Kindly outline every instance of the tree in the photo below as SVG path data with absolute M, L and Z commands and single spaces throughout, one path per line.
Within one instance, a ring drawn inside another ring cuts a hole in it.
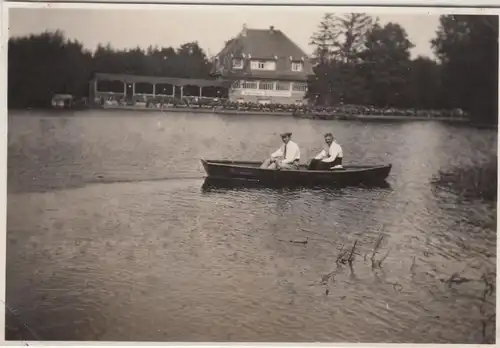
M 316 64 L 315 71 L 317 79 L 309 85 L 314 90 L 318 101 L 325 104 L 352 103 L 364 100 L 363 82 L 360 75 L 359 59 L 358 55 L 363 46 L 367 33 L 373 25 L 374 19 L 362 13 L 351 13 L 338 16 L 331 14 L 325 14 L 319 25 L 318 30 L 312 37 L 311 44 L 316 46 L 315 51 Z
M 336 58 L 346 63 L 357 61 L 359 54 L 363 49 L 367 34 L 379 20 L 375 19 L 363 13 L 349 13 L 342 16 L 336 16 L 334 19 L 336 30 L 339 34 L 336 41 L 334 43 L 334 50 Z
M 207 57 L 203 50 L 200 48 L 198 42 L 190 42 L 182 45 L 177 51 L 177 55 L 178 63 L 182 68 L 182 77 L 191 78 L 198 77 L 202 77 L 206 78 L 210 75 L 211 68 Z
M 154 76 L 169 76 L 178 77 L 179 75 L 177 64 L 178 63 L 177 54 L 174 48 L 170 47 L 162 47 L 160 48 L 156 47 L 147 54 L 148 63 L 151 67 L 151 74 Z
M 313 54 L 315 64 L 324 64 L 331 60 L 332 56 L 332 50 L 339 34 L 336 30 L 337 29 L 334 24 L 334 16 L 330 13 L 326 13 L 318 26 L 318 30 L 311 36 L 310 41 L 310 45 L 315 46 Z
M 48 32 L 21 38 L 13 38 L 9 40 L 8 59 L 8 99 L 9 107 L 31 106 L 40 107 L 50 105 L 52 96 L 57 93 L 68 93 L 78 96 L 86 95 L 89 78 L 89 70 L 91 58 L 90 52 L 85 51 L 79 42 L 66 40 L 62 32 L 57 31 L 53 33 Z
M 367 34 L 364 50 L 359 55 L 363 62 L 362 72 L 366 82 L 366 87 L 370 92 L 371 95 L 370 100 L 373 105 L 380 107 L 397 107 L 405 105 L 405 97 L 403 92 L 409 79 L 410 55 L 409 50 L 414 46 L 409 40 L 406 32 L 399 24 L 389 23 L 382 27 L 376 24 Z
M 446 91 L 445 95 L 446 107 L 462 108 L 472 114 L 476 120 L 498 123 L 498 16 L 458 15 L 440 16 L 440 25 L 436 33 L 436 38 L 431 41 L 435 53 L 442 65 L 442 76 L 443 86 Z
M 368 34 L 378 20 L 371 17 L 363 13 L 350 13 L 340 16 L 336 16 L 334 21 L 339 35 L 334 45 L 334 53 L 337 67 L 335 75 L 335 89 L 338 101 L 345 104 L 364 104 L 367 99 L 367 94 L 364 87 L 365 82 L 361 73 L 362 69 L 359 56 L 363 49 Z
M 177 49 L 170 47 L 155 47 L 151 46 L 144 50 L 138 47 L 124 50 L 116 50 L 109 44 L 97 46 L 93 54 L 83 48 L 82 44 L 77 41 L 67 40 L 62 32 L 46 32 L 28 37 L 14 38 L 9 39 L 8 60 L 8 97 L 9 107 L 39 107 L 50 106 L 51 100 L 54 94 L 63 93 L 71 94 L 77 97 L 88 95 L 88 83 L 95 72 L 108 73 L 195 78 L 209 78 L 210 65 L 205 53 L 199 46 L 197 42 L 186 43 Z
M 435 61 L 429 58 L 420 56 L 410 62 L 410 72 L 406 90 L 406 105 L 409 107 L 414 107 L 420 109 L 440 109 L 443 105 L 443 91 L 441 79 L 441 66 Z

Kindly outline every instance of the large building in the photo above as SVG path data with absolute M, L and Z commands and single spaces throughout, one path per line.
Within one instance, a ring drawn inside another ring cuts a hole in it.
M 303 103 L 306 94 L 308 77 L 313 74 L 313 67 L 304 51 L 291 40 L 281 31 L 271 27 L 265 30 L 248 28 L 244 25 L 238 36 L 228 41 L 220 53 L 216 56 L 213 68 L 213 73 L 223 79 L 233 80 L 229 93 L 229 99 L 233 101 L 264 103 L 292 104 Z

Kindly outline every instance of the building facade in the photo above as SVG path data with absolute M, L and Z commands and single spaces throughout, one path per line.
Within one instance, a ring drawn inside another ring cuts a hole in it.
M 215 58 L 212 73 L 222 79 L 232 81 L 228 96 L 231 101 L 260 103 L 297 104 L 303 103 L 307 92 L 307 83 L 309 76 L 314 74 L 312 65 L 304 51 L 299 47 L 282 32 L 271 26 L 269 29 L 250 29 L 244 26 L 238 36 L 228 41 L 223 49 Z

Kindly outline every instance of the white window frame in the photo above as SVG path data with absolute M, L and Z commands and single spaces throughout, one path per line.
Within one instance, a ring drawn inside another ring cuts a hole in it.
M 291 89 L 291 84 L 292 83 L 283 81 L 279 81 L 277 82 L 276 83 L 276 90 L 281 91 L 290 91 Z M 286 89 L 282 88 L 279 87 L 285 85 L 287 85 L 287 87 Z
M 262 90 L 266 90 L 270 91 L 275 90 L 275 86 L 274 82 L 270 81 L 260 81 L 259 84 L 259 89 Z
M 294 61 L 296 62 L 292 62 L 292 66 L 291 67 L 292 71 L 297 72 L 302 72 L 303 70 L 303 63 L 301 62 Z
M 235 69 L 243 69 L 243 59 L 239 58 L 233 58 L 232 63 L 232 68 Z M 236 64 L 237 63 L 239 64 Z
M 274 61 L 253 60 L 252 60 L 251 63 L 251 69 L 254 70 L 276 71 L 276 62 Z
M 307 83 L 301 82 L 293 82 L 292 87 L 292 91 L 297 92 L 307 92 Z
M 256 81 L 242 81 L 241 86 L 242 89 L 248 89 L 253 90 L 258 89 L 258 82 Z M 248 87 L 249 85 L 253 87 Z

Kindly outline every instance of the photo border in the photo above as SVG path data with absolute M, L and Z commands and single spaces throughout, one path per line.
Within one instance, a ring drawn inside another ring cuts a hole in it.
M 4 255 L 0 262 L 0 300 L 4 305 L 0 307 L 0 327 L 4 327 L 0 334 L 0 343 L 4 346 L 36 346 L 79 347 L 93 346 L 120 347 L 156 347 L 160 346 L 175 347 L 314 347 L 404 347 L 412 346 L 437 347 L 444 346 L 469 347 L 473 345 L 459 344 L 391 344 L 379 343 L 375 344 L 341 343 L 210 343 L 154 342 L 125 342 L 77 341 L 73 342 L 59 341 L 5 341 L 6 287 L 6 253 L 7 181 L 7 144 L 8 121 L 7 98 L 7 57 L 9 18 L 10 8 L 90 9 L 163 9 L 167 6 L 212 6 L 216 5 L 229 6 L 269 6 L 300 7 L 302 12 L 306 7 L 324 7 L 325 11 L 335 8 L 337 12 L 363 12 L 390 14 L 409 14 L 451 14 L 500 15 L 500 4 L 499 0 L 479 1 L 464 0 L 442 1 L 422 0 L 418 2 L 404 1 L 372 1 L 368 0 L 347 2 L 330 0 L 298 1 L 287 0 L 243 1 L 220 0 L 216 1 L 193 0 L 189 1 L 182 0 L 160 1 L 101 1 L 97 0 L 85 1 L 78 0 L 74 1 L 15 1 L 0 2 L 1 28 L 0 34 L 1 38 L 0 60 L 3 68 L 0 72 L 0 104 L 3 120 L 0 130 L 3 137 L 2 150 L 0 154 L 1 163 L 5 169 L 1 171 L 0 180 L 4 183 L 1 187 L 1 199 L 0 203 L 3 208 L 0 215 L 0 223 L 4 227 L 0 233 L 0 255 Z M 497 212 L 497 238 L 496 303 L 496 313 L 499 313 L 498 288 L 499 283 L 497 271 L 500 265 L 498 254 L 500 238 L 498 236 L 499 221 Z M 496 336 L 498 341 L 500 324 L 496 319 Z M 500 195 L 497 189 L 497 211 Z M 500 178 L 497 167 L 497 183 Z M 499 149 L 497 140 L 497 154 Z

